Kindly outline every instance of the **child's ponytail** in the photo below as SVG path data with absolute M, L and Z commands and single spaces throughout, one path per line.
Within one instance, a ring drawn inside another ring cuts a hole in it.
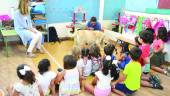
M 112 64 L 111 57 L 110 56 L 106 56 L 105 60 L 103 62 L 103 67 L 102 72 L 104 75 L 108 75 L 110 71 L 110 76 L 114 79 L 112 80 L 117 80 L 119 77 L 119 72 L 120 72 L 116 65 L 114 64 Z

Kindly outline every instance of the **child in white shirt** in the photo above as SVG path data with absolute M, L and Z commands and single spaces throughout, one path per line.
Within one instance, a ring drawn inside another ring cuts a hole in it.
M 32 71 L 30 67 L 29 66 L 25 64 L 22 64 L 18 66 L 17 69 L 17 73 L 18 77 L 22 80 L 19 82 L 14 84 L 12 89 L 14 90 L 10 93 L 10 96 L 44 96 L 43 92 L 41 88 L 37 82 L 36 83 L 35 75 Z
M 85 85 L 85 90 L 89 92 L 95 96 L 109 96 L 111 93 L 111 83 L 119 78 L 119 72 L 120 72 L 118 68 L 117 69 L 116 65 L 112 64 L 111 59 L 111 57 L 110 56 L 106 56 L 105 60 L 104 58 L 103 66 L 102 70 L 100 70 L 96 72 L 95 73 L 95 77 L 92 84 L 93 84 L 93 85 L 91 85 L 87 83 Z M 92 86 L 94 85 L 95 85 L 96 86 Z
M 92 68 L 92 62 L 89 58 L 89 49 L 87 48 L 83 48 L 81 51 L 81 57 L 77 62 L 77 68 L 78 68 L 81 75 L 82 76 L 89 76 L 91 74 Z
M 44 94 L 47 95 L 51 94 L 50 93 L 49 89 L 50 90 L 51 90 L 53 95 L 54 93 L 55 95 L 55 90 L 54 83 L 53 83 L 56 76 L 56 73 L 51 71 L 50 72 L 51 66 L 50 61 L 47 59 L 42 59 L 39 63 L 38 65 L 39 73 L 37 77 L 37 79 L 42 89 Z

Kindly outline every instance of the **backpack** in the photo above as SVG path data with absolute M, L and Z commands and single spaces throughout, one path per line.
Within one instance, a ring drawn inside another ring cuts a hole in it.
M 54 42 L 58 41 L 60 44 L 60 38 L 59 40 L 57 32 L 55 28 L 56 27 L 50 27 L 48 28 L 49 34 L 49 42 Z

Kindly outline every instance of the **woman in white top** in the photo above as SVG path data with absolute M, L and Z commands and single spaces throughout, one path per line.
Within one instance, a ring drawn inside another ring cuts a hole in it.
M 27 46 L 28 42 L 30 42 L 29 46 L 27 50 L 27 53 L 26 53 L 29 57 L 33 57 L 36 55 L 32 54 L 32 52 L 34 47 L 36 47 L 37 51 L 41 53 L 43 53 L 41 49 L 42 35 L 42 33 L 37 30 L 34 27 L 33 29 L 31 18 L 30 18 L 28 6 L 29 0 L 19 0 L 19 4 L 18 11 L 17 9 L 14 13 L 14 23 L 15 29 L 17 33 L 20 37 L 24 45 Z
M 87 48 L 83 48 L 81 51 L 81 57 L 77 62 L 77 68 L 78 68 L 81 75 L 82 76 L 89 76 L 91 74 L 92 68 L 92 62 L 89 58 L 89 49 Z
M 12 90 L 14 91 L 10 92 L 10 96 L 44 96 L 43 92 L 41 88 L 36 81 L 34 73 L 33 73 L 28 65 L 24 64 L 20 65 L 17 67 L 17 73 L 18 77 L 22 80 L 19 82 L 14 84 Z
M 56 76 L 55 84 L 58 84 L 60 81 L 59 90 L 59 96 L 74 96 L 79 94 L 80 92 L 80 76 L 79 76 L 80 74 L 77 68 L 76 67 L 77 62 L 75 57 L 71 55 L 66 55 L 64 58 L 64 69 L 63 71 L 58 73 L 57 78 Z
M 106 59 L 104 59 L 103 64 L 103 69 L 100 71 L 95 72 L 95 76 L 92 84 L 94 85 L 91 85 L 87 83 L 86 83 L 84 87 L 85 87 L 85 90 L 89 92 L 95 96 L 109 96 L 111 93 L 111 86 L 112 80 L 117 80 L 119 76 L 119 71 L 117 67 L 115 66 L 117 65 L 113 65 L 111 61 L 111 57 L 110 56 L 106 56 Z
M 57 94 L 55 93 L 55 89 L 54 80 L 56 76 L 56 73 L 49 70 L 51 70 L 51 65 L 49 60 L 47 59 L 42 59 L 39 63 L 38 65 L 39 73 L 37 77 L 38 82 L 40 85 L 42 89 L 44 94 L 46 95 L 50 95 L 50 91 L 52 92 L 52 96 L 53 95 Z

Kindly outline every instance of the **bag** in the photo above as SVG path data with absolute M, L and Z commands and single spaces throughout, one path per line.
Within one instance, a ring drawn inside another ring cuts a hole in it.
M 60 42 L 60 38 L 59 40 L 57 32 L 55 28 L 56 27 L 50 27 L 48 28 L 49 36 L 49 42 L 56 42 L 56 41 Z

